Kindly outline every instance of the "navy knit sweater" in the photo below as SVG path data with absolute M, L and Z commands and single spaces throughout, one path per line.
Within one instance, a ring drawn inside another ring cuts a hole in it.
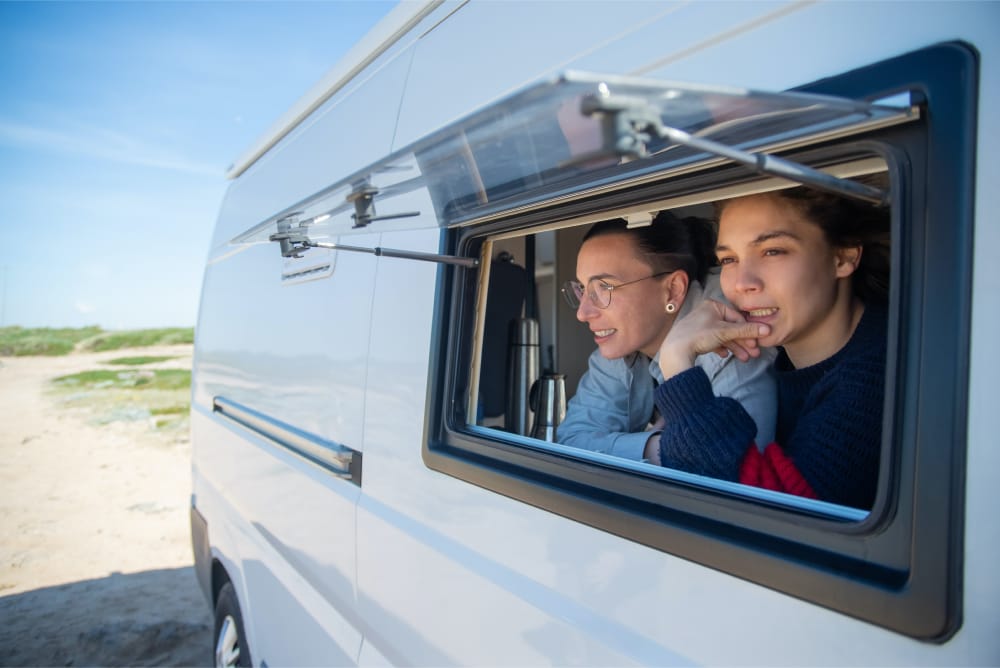
M 880 452 L 885 373 L 887 316 L 884 307 L 868 304 L 849 342 L 833 356 L 815 365 L 796 370 L 782 349 L 774 365 L 778 389 L 777 442 L 821 500 L 866 509 L 871 508 L 875 493 Z M 737 482 L 741 462 L 756 433 L 754 422 L 739 403 L 729 398 L 715 396 L 704 372 L 696 366 L 662 383 L 655 392 L 655 401 L 671 434 L 661 440 L 661 460 L 664 466 Z

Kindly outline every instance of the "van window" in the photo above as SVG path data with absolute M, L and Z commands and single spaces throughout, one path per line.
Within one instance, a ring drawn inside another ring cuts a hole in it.
M 667 216 L 678 222 L 698 219 L 713 241 L 717 230 L 712 199 L 754 194 L 796 185 L 772 179 L 701 194 L 703 202 L 672 206 L 670 201 L 644 204 L 642 211 L 618 210 L 601 212 L 549 229 L 521 231 L 488 236 L 482 239 L 480 280 L 475 303 L 468 391 L 465 401 L 465 425 L 472 433 L 488 428 L 490 439 L 510 439 L 510 444 L 542 450 L 557 457 L 619 468 L 654 479 L 671 480 L 727 493 L 757 498 L 848 521 L 861 521 L 871 509 L 820 503 L 796 496 L 781 496 L 753 487 L 648 462 L 629 448 L 615 449 L 616 440 L 601 431 L 634 432 L 636 444 L 655 432 L 655 414 L 632 416 L 635 400 L 625 388 L 642 384 L 651 398 L 653 389 L 649 357 L 631 351 L 619 361 L 593 370 L 588 392 L 602 391 L 613 379 L 598 379 L 601 374 L 617 373 L 628 374 L 614 380 L 624 384 L 616 396 L 604 396 L 608 413 L 616 413 L 608 422 L 583 418 L 580 413 L 587 410 L 573 400 L 596 347 L 589 323 L 577 321 L 577 311 L 562 298 L 568 282 L 577 280 L 576 256 L 585 234 L 598 219 L 602 222 L 621 220 L 648 226 Z M 737 372 L 749 383 L 747 410 L 753 412 L 757 399 L 767 411 L 765 433 L 774 434 L 775 387 L 770 374 L 763 369 L 772 362 L 769 350 L 762 359 Z M 886 165 L 877 155 L 835 166 L 837 175 L 861 176 L 868 182 L 887 182 Z M 699 291 L 720 300 L 718 263 L 709 269 L 704 285 L 691 286 L 687 297 L 693 304 Z M 709 374 L 719 369 L 713 354 L 704 364 Z M 624 425 L 620 419 L 641 417 L 641 424 Z M 868 477 L 877 477 L 878 461 L 873 463 Z M 753 392 L 769 393 L 767 400 L 752 396 Z M 582 400 L 592 402 L 597 398 L 587 394 Z M 568 408 L 573 422 L 565 422 Z M 885 210 L 886 222 L 892 210 Z
M 714 202 L 798 185 L 725 160 L 706 161 L 680 171 L 668 152 L 653 156 L 636 179 L 634 163 L 620 165 L 622 179 L 614 181 L 615 166 L 594 172 L 600 187 L 588 188 L 584 174 L 576 197 L 563 191 L 547 200 L 526 192 L 523 207 L 514 193 L 477 213 L 473 203 L 447 232 L 445 246 L 455 254 L 481 258 L 478 270 L 447 273 L 443 287 L 438 344 L 425 462 L 431 468 L 600 529 L 917 638 L 941 641 L 957 629 L 960 610 L 961 504 L 941 500 L 961 498 L 965 442 L 973 146 L 975 57 L 962 46 L 948 43 L 805 86 L 802 90 L 870 101 L 905 92 L 920 110 L 919 120 L 840 135 L 825 135 L 787 145 L 781 156 L 812 169 L 855 181 L 879 177 L 888 183 L 891 261 L 881 446 L 874 502 L 866 508 L 820 501 L 557 443 L 558 406 L 575 395 L 595 344 L 590 331 L 562 301 L 560 286 L 576 277 L 576 255 L 586 230 L 595 222 L 618 217 L 642 226 L 661 212 L 714 219 Z

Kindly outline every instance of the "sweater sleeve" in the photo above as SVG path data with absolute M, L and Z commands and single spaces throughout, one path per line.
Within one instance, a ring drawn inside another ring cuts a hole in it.
M 661 465 L 693 473 L 734 481 L 738 479 L 741 460 L 748 447 L 752 445 L 757 428 L 753 420 L 739 402 L 729 397 L 716 397 L 704 369 L 696 366 L 672 377 L 659 386 L 654 394 L 656 404 L 664 418 L 665 424 L 660 440 Z
M 776 348 L 763 348 L 760 355 L 745 362 L 741 361 L 731 354 L 722 359 L 714 353 L 698 356 L 694 365 L 703 368 L 711 383 L 713 395 L 734 398 L 753 420 L 756 426 L 755 432 L 752 436 L 762 447 L 774 440 L 778 400 L 775 380 L 770 370 L 776 356 Z

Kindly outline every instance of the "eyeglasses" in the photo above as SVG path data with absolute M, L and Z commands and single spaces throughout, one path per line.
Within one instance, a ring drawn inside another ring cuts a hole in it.
M 642 278 L 615 285 L 610 284 L 600 278 L 592 278 L 585 286 L 579 282 L 571 280 L 564 283 L 561 291 L 570 307 L 577 311 L 585 294 L 597 308 L 605 309 L 610 306 L 612 292 L 617 289 L 646 280 L 672 273 L 674 271 L 665 271 Z

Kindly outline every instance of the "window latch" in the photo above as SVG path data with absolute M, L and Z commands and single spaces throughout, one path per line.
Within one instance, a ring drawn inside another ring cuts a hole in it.
M 766 154 L 747 151 L 701 137 L 694 136 L 684 131 L 664 124 L 658 110 L 654 105 L 639 97 L 614 95 L 602 91 L 584 96 L 581 101 L 581 113 L 587 116 L 596 116 L 601 124 L 604 150 L 624 157 L 639 158 L 648 156 L 647 144 L 653 136 L 732 160 L 753 169 L 759 173 L 783 178 L 829 192 L 882 206 L 889 205 L 889 194 L 884 190 L 846 179 L 840 178 L 789 160 Z

